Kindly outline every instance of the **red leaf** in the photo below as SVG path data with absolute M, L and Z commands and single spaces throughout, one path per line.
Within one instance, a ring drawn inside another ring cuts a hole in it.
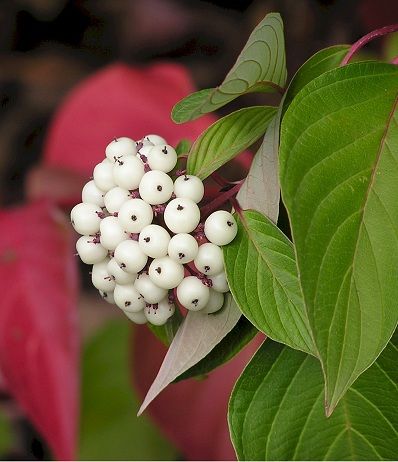
M 42 202 L 0 212 L 0 279 L 4 288 L 0 313 L 0 365 L 7 387 L 29 418 L 46 440 L 57 458 L 73 460 L 75 455 L 78 408 L 78 336 L 76 307 L 77 297 L 77 278 L 70 229 L 62 214 L 47 203 Z

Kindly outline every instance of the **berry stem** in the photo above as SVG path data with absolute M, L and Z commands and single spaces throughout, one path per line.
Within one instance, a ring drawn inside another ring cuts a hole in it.
M 242 209 L 238 201 L 235 197 L 231 197 L 233 198 L 230 198 L 230 202 L 234 209 L 237 214 L 241 217 L 242 215 Z
M 341 67 L 349 63 L 355 53 L 359 51 L 366 44 L 376 38 L 398 31 L 398 24 L 391 24 L 393 25 L 386 26 L 373 31 L 361 38 L 353 44 L 344 58 L 341 63 Z
M 216 210 L 222 205 L 226 202 L 230 200 L 237 194 L 244 180 L 242 180 L 236 184 L 231 188 L 219 195 L 213 200 L 204 206 L 201 210 L 201 215 L 203 218 L 206 217 Z

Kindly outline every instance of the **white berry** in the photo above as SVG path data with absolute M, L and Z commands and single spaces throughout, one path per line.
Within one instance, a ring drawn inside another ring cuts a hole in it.
M 120 137 L 116 138 L 107 145 L 105 152 L 106 157 L 111 161 L 115 162 L 120 159 L 124 156 L 135 155 L 137 151 L 136 146 L 136 142 L 128 137 Z
M 164 220 L 168 228 L 174 233 L 190 233 L 198 226 L 200 219 L 200 211 L 196 203 L 187 198 L 177 198 L 170 201 L 166 207 L 164 214 Z
M 137 233 L 141 232 L 143 228 L 151 223 L 153 219 L 153 212 L 152 208 L 148 203 L 141 199 L 130 199 L 120 207 L 118 217 L 122 227 L 127 231 L 131 233 Z
M 212 282 L 212 288 L 214 291 L 224 293 L 229 292 L 229 288 L 225 273 L 223 270 L 221 273 L 211 276 L 210 278 Z
M 108 216 L 101 221 L 100 226 L 100 242 L 106 249 L 111 250 L 115 250 L 118 245 L 124 240 L 128 239 L 128 235 L 121 226 L 119 221 L 117 217 L 112 216 Z
M 113 178 L 116 185 L 125 189 L 130 190 L 134 190 L 138 188 L 139 184 L 145 173 L 144 166 L 143 162 L 139 158 L 135 156 L 124 157 L 113 165 Z
M 157 258 L 153 260 L 149 267 L 149 276 L 156 285 L 165 289 L 172 289 L 178 286 L 184 277 L 184 267 L 180 264 L 171 259 L 171 258 L 167 256 L 165 257 Z
M 147 306 L 144 310 L 145 315 L 147 319 L 151 324 L 159 326 L 164 325 L 167 321 L 175 312 L 175 308 L 174 304 L 170 304 L 167 297 L 161 301 L 157 304 Z
M 134 285 L 137 290 L 144 298 L 147 303 L 152 304 L 158 303 L 167 296 L 167 290 L 156 285 L 146 273 L 141 273 L 137 278 Z
M 220 247 L 212 243 L 205 243 L 199 247 L 198 254 L 194 260 L 194 264 L 197 269 L 208 276 L 216 275 L 224 270 L 223 254 Z
M 143 252 L 147 255 L 152 258 L 157 258 L 162 257 L 167 255 L 168 247 L 170 240 L 170 236 L 168 232 L 162 227 L 158 225 L 151 224 L 142 229 L 139 236 L 139 244 Z
M 184 278 L 177 288 L 177 297 L 179 301 L 183 306 L 189 310 L 194 311 L 198 311 L 205 307 L 209 300 L 210 293 L 209 288 L 202 283 L 202 281 L 195 276 L 189 276 Z
M 124 310 L 125 315 L 132 321 L 137 324 L 145 324 L 147 323 L 147 319 L 143 310 L 140 311 L 135 313 Z
M 171 198 L 173 191 L 173 182 L 171 178 L 165 173 L 157 170 L 153 170 L 148 172 L 143 176 L 139 186 L 139 193 L 142 199 L 149 204 L 154 205 L 162 204 L 166 202 Z
M 147 162 L 152 170 L 158 170 L 167 173 L 171 171 L 175 166 L 177 162 L 177 156 L 176 152 L 172 146 L 165 144 L 160 144 L 152 147 L 152 149 L 148 151 L 147 158 Z
M 108 257 L 101 262 L 93 265 L 92 270 L 92 282 L 94 286 L 99 290 L 106 292 L 112 292 L 115 287 L 115 282 L 111 276 L 108 271 L 107 266 L 109 262 Z
M 180 175 L 174 183 L 174 192 L 177 197 L 182 197 L 192 199 L 195 203 L 199 203 L 202 199 L 204 195 L 204 186 L 202 181 L 198 177 L 191 175 Z
M 182 264 L 185 264 L 193 260 L 196 256 L 198 252 L 198 244 L 196 240 L 192 235 L 185 233 L 179 233 L 172 237 L 168 245 L 168 253 L 169 257 L 178 262 Z
M 158 135 L 154 134 L 148 134 L 150 135 L 146 135 L 143 137 L 143 141 L 148 141 L 154 145 L 156 145 L 163 144 L 163 145 L 167 144 L 167 141 L 162 137 Z
M 109 191 L 111 189 L 116 186 L 113 177 L 113 163 L 107 159 L 104 159 L 101 163 L 97 164 L 94 168 L 93 175 L 93 179 L 97 187 L 101 190 L 105 192 Z
M 87 183 L 84 186 L 82 190 L 82 202 L 91 203 L 96 205 L 100 207 L 104 207 L 104 192 L 98 188 L 93 180 L 92 180 Z
M 109 213 L 114 213 L 119 211 L 121 206 L 128 200 L 131 199 L 129 190 L 124 189 L 119 187 L 115 187 L 110 190 L 105 194 L 104 198 L 104 202 L 105 206 Z
M 108 272 L 111 276 L 115 280 L 116 284 L 133 284 L 136 278 L 136 274 L 132 273 L 128 273 L 121 268 L 120 267 L 120 266 L 114 258 L 112 258 L 109 262 L 107 266 L 107 270 Z
M 145 266 L 147 262 L 147 256 L 142 251 L 137 241 L 128 239 L 120 243 L 116 248 L 114 252 L 114 257 L 117 262 L 121 268 L 125 271 L 129 273 L 135 274 L 142 270 Z
M 99 290 L 100 295 L 102 298 L 104 300 L 110 304 L 115 304 L 114 296 L 112 291 L 108 292 L 106 292 Z
M 102 246 L 99 242 L 95 242 L 93 237 L 88 235 L 83 235 L 77 240 L 76 245 L 76 249 L 78 254 L 83 262 L 87 264 L 93 264 L 98 263 L 105 259 L 108 253 L 108 250 Z
M 142 161 L 142 156 L 143 156 L 147 157 L 149 153 L 153 146 L 153 144 L 151 144 L 148 142 L 150 144 L 147 144 L 141 147 L 137 154 L 137 158 L 138 156 Z
M 213 243 L 220 246 L 226 245 L 230 243 L 236 236 L 237 232 L 237 225 L 235 219 L 232 214 L 223 210 L 219 210 L 214 212 L 206 219 L 204 227 L 204 232 L 208 240 Z
M 145 301 L 142 295 L 137 291 L 136 287 L 132 284 L 122 285 L 116 284 L 114 292 L 114 297 L 116 305 L 120 308 L 125 311 L 132 312 L 137 312 L 143 310 L 145 307 Z
M 210 296 L 208 301 L 205 307 L 204 308 L 204 312 L 208 314 L 214 313 L 220 310 L 222 307 L 224 303 L 224 294 L 211 289 L 209 289 L 209 292 Z
M 99 231 L 100 227 L 101 220 L 100 216 L 102 212 L 101 208 L 94 204 L 88 203 L 80 203 L 73 207 L 70 214 L 71 222 L 74 228 L 79 234 L 86 235 L 91 235 L 95 234 Z

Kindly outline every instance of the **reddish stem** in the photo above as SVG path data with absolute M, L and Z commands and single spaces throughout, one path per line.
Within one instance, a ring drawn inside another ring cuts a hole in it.
M 221 186 L 226 186 L 230 184 L 231 183 L 219 174 L 217 172 L 213 172 L 211 175 L 211 176 L 215 182 Z
M 234 197 L 242 186 L 244 179 L 237 184 L 228 190 L 222 193 L 209 203 L 202 207 L 201 212 L 201 216 L 204 217 L 208 216 L 211 213 L 216 210 L 222 205 L 226 202 L 230 200 Z
M 241 217 L 242 215 L 242 209 L 238 201 L 235 197 L 231 197 L 233 198 L 230 198 L 230 202 L 234 209 L 237 214 Z
M 346 55 L 342 61 L 341 66 L 348 64 L 351 59 L 356 52 L 369 42 L 376 38 L 398 31 L 398 24 L 394 24 L 392 25 L 386 26 L 379 29 L 373 31 L 361 38 L 353 44 Z

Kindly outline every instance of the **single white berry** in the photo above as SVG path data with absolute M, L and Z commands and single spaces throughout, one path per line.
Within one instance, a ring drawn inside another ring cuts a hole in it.
M 166 202 L 171 198 L 173 191 L 173 182 L 171 178 L 165 173 L 157 170 L 153 170 L 148 172 L 143 176 L 139 186 L 139 193 L 142 199 L 149 204 L 154 205 L 162 204 Z
M 223 253 L 220 247 L 212 243 L 205 243 L 199 247 L 199 250 L 194 262 L 195 267 L 201 272 L 208 276 L 212 276 L 217 274 L 223 271 L 224 269 Z
M 159 326 L 164 325 L 170 317 L 174 314 L 175 310 L 174 304 L 170 304 L 167 297 L 161 301 L 157 304 L 153 305 L 148 305 L 144 310 L 145 315 L 147 319 L 151 324 Z
M 120 267 L 120 266 L 114 258 L 111 258 L 107 266 L 107 270 L 108 272 L 113 278 L 117 284 L 121 285 L 122 284 L 133 284 L 135 280 L 137 275 L 133 273 L 128 273 L 121 268 Z
M 115 162 L 120 159 L 124 156 L 135 155 L 137 151 L 136 142 L 130 138 L 126 137 L 120 137 L 116 138 L 107 145 L 105 152 L 106 157 L 111 161 Z
M 204 186 L 202 181 L 198 177 L 191 175 L 181 175 L 175 180 L 174 185 L 174 192 L 177 197 L 181 197 L 190 199 L 197 203 L 201 201 L 204 195 Z
M 145 266 L 147 262 L 148 257 L 144 254 L 139 245 L 137 241 L 128 239 L 120 243 L 116 248 L 114 252 L 114 257 L 117 262 L 121 268 L 125 271 L 129 273 L 135 274 L 142 270 Z
M 168 291 L 167 290 L 156 285 L 151 279 L 148 274 L 142 273 L 138 275 L 134 285 L 137 291 L 143 296 L 145 301 L 150 304 L 158 303 L 167 296 Z
M 154 145 L 163 145 L 167 144 L 167 141 L 162 137 L 158 135 L 154 134 L 148 134 L 150 135 L 146 135 L 143 137 L 143 141 L 148 141 L 152 143 Z
M 208 301 L 203 311 L 208 314 L 214 313 L 220 310 L 222 307 L 224 303 L 224 294 L 211 289 L 209 289 L 209 292 L 210 296 Z
M 147 162 L 152 170 L 158 170 L 167 173 L 174 169 L 176 165 L 177 161 L 177 156 L 176 152 L 172 146 L 165 144 L 160 144 L 152 147 L 152 149 L 148 151 L 147 158 Z
M 83 235 L 77 240 L 76 245 L 76 250 L 82 261 L 87 264 L 93 264 L 98 263 L 105 259 L 109 251 L 104 247 L 91 236 L 87 235 Z
M 158 225 L 151 224 L 142 229 L 139 236 L 139 244 L 143 252 L 147 255 L 152 258 L 157 258 L 162 257 L 167 255 L 168 247 L 170 240 L 170 236 L 168 232 L 162 227 Z
M 84 186 L 82 190 L 82 202 L 91 203 L 96 205 L 100 207 L 104 207 L 104 192 L 98 188 L 93 180 L 92 180 L 87 183 Z
M 198 311 L 204 308 L 207 304 L 209 300 L 210 293 L 209 288 L 202 283 L 202 281 L 195 276 L 189 276 L 184 278 L 177 288 L 177 297 L 179 301 L 183 306 L 189 310 L 194 311 Z
M 168 203 L 164 212 L 164 220 L 167 227 L 174 233 L 190 233 L 198 226 L 200 219 L 200 211 L 196 203 L 187 198 L 177 198 L 172 200 Z
M 235 219 L 232 214 L 223 210 L 219 210 L 214 212 L 206 219 L 204 227 L 204 232 L 208 240 L 214 244 L 221 246 L 229 244 L 236 237 L 237 231 L 237 225 Z
M 192 235 L 185 233 L 179 233 L 172 237 L 168 245 L 168 254 L 170 258 L 182 264 L 185 264 L 193 260 L 196 256 L 198 252 L 198 244 L 196 240 Z
M 105 193 L 111 189 L 116 186 L 113 177 L 113 168 L 114 164 L 110 161 L 108 159 L 104 159 L 103 161 L 95 166 L 93 172 L 93 179 L 97 187 Z
M 153 260 L 149 267 L 149 276 L 156 285 L 165 289 L 172 289 L 178 286 L 184 277 L 184 267 L 180 264 L 171 259 L 171 258 L 167 256 L 165 257 L 157 258 Z
M 113 292 L 106 292 L 99 290 L 100 295 L 102 298 L 102 299 L 111 304 L 115 304 L 114 296 Z
M 122 285 L 116 284 L 114 292 L 114 297 L 116 305 L 123 310 L 129 312 L 136 312 L 140 311 L 144 309 L 146 305 L 145 301 L 142 295 L 137 291 L 136 287 L 132 284 Z
M 100 226 L 100 242 L 106 249 L 111 250 L 115 250 L 118 245 L 129 237 L 122 227 L 117 217 L 112 216 L 108 216 L 101 221 Z
M 147 319 L 143 310 L 140 311 L 135 313 L 126 311 L 124 310 L 125 315 L 132 321 L 137 324 L 145 324 L 147 323 Z
M 119 212 L 120 208 L 127 200 L 131 199 L 130 192 L 126 189 L 118 187 L 114 187 L 105 194 L 104 200 L 104 204 L 109 213 Z
M 113 167 L 113 179 L 115 184 L 122 188 L 129 190 L 134 190 L 138 188 L 139 184 L 145 173 L 144 164 L 138 157 L 134 156 L 124 157 L 116 162 Z
M 131 233 L 140 233 L 144 227 L 152 223 L 153 217 L 153 212 L 152 208 L 148 203 L 141 199 L 130 199 L 121 206 L 118 215 L 118 217 L 122 227 L 127 231 Z
M 225 272 L 223 270 L 222 272 L 217 274 L 210 277 L 210 279 L 212 282 L 212 288 L 214 291 L 224 293 L 229 292 L 229 286 L 227 281 Z
M 100 227 L 101 219 L 100 217 L 103 213 L 101 208 L 94 204 L 88 203 L 80 203 L 73 207 L 70 214 L 71 222 L 74 228 L 79 234 L 86 235 L 94 235 L 99 231 Z
M 93 284 L 95 288 L 104 292 L 112 292 L 116 285 L 114 280 L 108 271 L 107 266 L 109 262 L 108 257 L 101 262 L 93 265 L 91 275 Z

